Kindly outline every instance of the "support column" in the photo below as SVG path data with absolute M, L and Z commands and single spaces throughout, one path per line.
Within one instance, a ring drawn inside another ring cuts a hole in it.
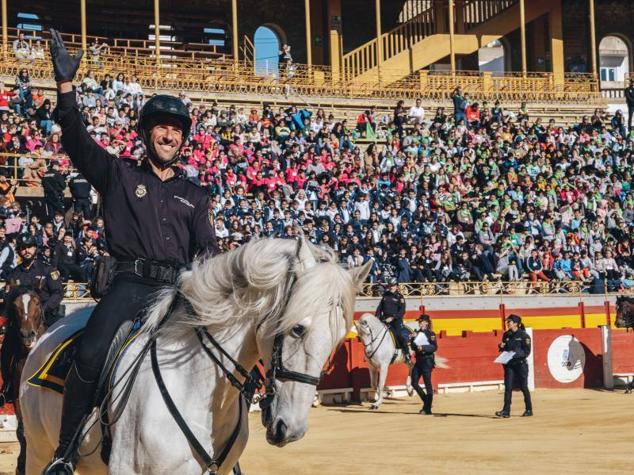
M 465 0 L 455 0 L 455 19 L 456 25 L 455 29 L 458 34 L 465 34 Z
M 449 18 L 449 28 L 450 50 L 450 57 L 451 71 L 452 75 L 455 74 L 456 70 L 455 46 L 454 41 L 454 0 L 449 0 L 448 4 L 449 6 L 448 16 Z
M 306 59 L 309 69 L 312 65 L 312 42 L 311 27 L 310 4 L 310 0 L 305 0 L 305 14 L 306 46 Z
M 439 34 L 442 33 L 446 33 L 448 30 L 447 26 L 446 7 L 447 3 L 443 0 L 433 0 L 434 15 L 434 19 L 436 30 L 435 32 Z
M 154 12 L 155 34 L 155 52 L 157 64 L 160 66 L 160 55 L 161 57 L 160 48 L 160 0 L 154 0 Z
M 85 57 L 87 53 L 87 32 L 86 9 L 86 0 L 80 0 L 80 10 L 81 32 L 81 42 Z
M 589 10 L 590 30 L 590 34 L 591 66 L 591 71 L 596 78 L 597 76 L 597 55 L 596 46 L 595 9 L 594 0 L 589 0 Z
M 8 49 L 8 21 L 7 4 L 7 0 L 1 0 L 2 25 L 2 27 L 3 57 L 6 57 Z
M 376 26 L 376 36 L 377 44 L 376 42 L 377 66 L 378 79 L 379 85 L 381 82 L 381 66 L 383 59 L 383 47 L 381 21 L 381 0 L 375 0 Z
M 238 31 L 238 21 L 237 0 L 232 0 L 232 38 L 233 42 L 232 49 L 233 53 L 234 63 L 236 65 L 239 60 L 239 51 L 238 40 L 239 36 Z
M 554 78 L 554 82 L 556 86 L 564 87 L 564 79 L 565 64 L 564 55 L 563 33 L 562 18 L 562 0 L 554 0 L 552 8 L 550 12 L 550 23 L 551 58 L 552 70 Z
M 521 46 L 522 74 L 526 77 L 527 69 L 526 44 L 526 35 L 525 4 L 525 0 L 520 0 L 520 24 Z
M 332 77 L 335 82 L 339 80 L 343 65 L 342 64 L 342 15 L 341 0 L 328 0 L 327 9 L 328 32 L 329 54 L 329 58 L 332 71 Z

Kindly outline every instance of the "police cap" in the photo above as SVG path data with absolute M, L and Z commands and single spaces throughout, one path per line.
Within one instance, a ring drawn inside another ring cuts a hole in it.
M 143 137 L 151 123 L 152 118 L 165 115 L 173 117 L 179 121 L 182 125 L 183 138 L 187 138 L 190 132 L 192 121 L 188 110 L 184 103 L 177 97 L 164 94 L 152 96 L 142 108 L 139 114 L 138 130 Z
M 35 237 L 29 234 L 23 234 L 18 237 L 17 242 L 17 249 L 19 250 L 37 246 L 37 241 L 36 243 Z

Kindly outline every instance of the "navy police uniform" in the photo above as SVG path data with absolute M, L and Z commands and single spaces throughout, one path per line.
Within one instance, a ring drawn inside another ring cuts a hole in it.
M 41 302 L 46 325 L 51 326 L 58 318 L 60 305 L 63 298 L 63 288 L 59 271 L 48 265 L 40 261 L 34 260 L 27 265 L 23 264 L 18 265 L 9 275 L 7 280 L 12 287 L 26 287 L 35 291 L 38 295 Z
M 436 335 L 432 330 L 418 330 L 412 340 L 411 346 L 415 354 L 415 363 L 412 369 L 411 378 L 411 382 L 412 386 L 423 402 L 423 407 L 420 412 L 426 414 L 431 414 L 433 398 L 432 372 L 435 366 L 435 353 L 438 349 Z M 424 333 L 429 344 L 419 346 L 414 344 L 414 341 L 420 333 Z M 424 392 L 419 383 L 421 376 L 424 382 L 425 390 Z
M 528 388 L 528 365 L 526 359 L 530 354 L 531 350 L 531 338 L 522 327 L 516 331 L 508 330 L 503 335 L 502 341 L 498 348 L 502 351 L 516 352 L 514 356 L 508 363 L 504 364 L 504 382 L 505 386 L 504 401 L 504 406 L 500 414 L 506 418 L 510 412 L 513 386 L 517 381 L 523 394 L 526 410 L 525 415 L 532 415 L 532 403 L 529 389 Z
M 91 219 L 91 200 L 90 195 L 92 187 L 83 175 L 78 174 L 69 180 L 69 187 L 73 200 L 74 212 L 81 213 L 84 218 Z
M 403 319 L 406 307 L 404 298 L 398 291 L 394 292 L 387 290 L 383 295 L 375 313 L 376 317 L 385 323 L 386 319 L 391 317 L 392 321 L 387 323 L 392 331 L 396 339 L 401 350 L 403 350 L 406 359 L 409 360 L 409 344 L 407 331 L 404 326 Z
M 106 238 L 109 254 L 117 259 L 117 272 L 109 292 L 100 300 L 87 324 L 76 355 L 75 364 L 67 381 L 67 390 L 65 396 L 59 452 L 63 453 L 71 444 L 75 431 L 84 415 L 92 408 L 98 378 L 110 345 L 117 331 L 123 323 L 134 320 L 146 307 L 151 296 L 161 287 L 175 282 L 179 269 L 187 265 L 198 254 L 216 254 L 217 247 L 208 194 L 200 187 L 187 180 L 184 174 L 177 168 L 172 178 L 161 182 L 145 159 L 141 165 L 115 157 L 97 145 L 86 130 L 76 103 L 75 92 L 59 93 L 56 117 L 62 128 L 62 143 L 73 164 L 100 194 L 103 201 Z M 70 380 L 73 387 L 68 389 Z

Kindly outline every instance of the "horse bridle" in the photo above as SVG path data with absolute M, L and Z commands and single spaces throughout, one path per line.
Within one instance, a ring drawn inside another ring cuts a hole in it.
M 389 331 L 389 327 L 384 324 L 385 328 L 383 332 L 379 343 L 368 356 L 367 347 L 371 345 L 380 338 L 374 338 L 372 330 L 368 324 L 368 330 L 371 339 L 369 343 L 365 348 L 364 352 L 367 360 L 370 360 L 378 350 Z
M 264 378 L 258 368 L 256 377 L 236 361 L 204 327 L 196 327 L 195 331 L 204 352 L 220 369 L 233 387 L 237 389 L 249 404 L 254 404 L 258 403 L 263 410 L 270 406 L 276 393 L 276 381 L 293 381 L 314 386 L 319 385 L 320 377 L 287 369 L 282 361 L 284 333 L 279 332 L 274 336 L 270 366 Z M 161 374 L 156 351 L 157 332 L 150 337 L 149 346 L 151 357 L 152 370 L 158 385 L 163 399 L 169 411 L 191 446 L 205 465 L 208 474 L 216 474 L 231 450 L 240 432 L 242 419 L 242 402 L 239 403 L 239 415 L 237 424 L 223 450 L 217 458 L 213 458 L 200 443 L 187 424 L 170 395 Z M 159 328 L 167 321 L 180 302 L 184 305 L 187 315 L 197 315 L 191 301 L 180 294 L 177 294 Z M 207 342 L 227 359 L 236 370 L 244 379 L 242 383 L 212 350 L 207 344 Z M 295 276 L 289 288 L 289 296 L 295 283 Z M 265 391 L 262 395 L 257 392 L 264 385 Z M 257 325 L 257 331 L 267 317 Z

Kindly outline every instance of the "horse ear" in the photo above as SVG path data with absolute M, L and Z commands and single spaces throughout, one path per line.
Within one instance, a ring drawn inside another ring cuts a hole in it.
M 369 274 L 373 264 L 373 260 L 371 258 L 363 265 L 359 267 L 355 267 L 350 271 L 353 279 L 358 287 L 359 286 L 364 283 L 366 279 Z
M 313 267 L 317 264 L 316 260 L 310 249 L 308 244 L 303 236 L 298 239 L 297 244 L 297 257 L 302 268 L 305 271 Z

